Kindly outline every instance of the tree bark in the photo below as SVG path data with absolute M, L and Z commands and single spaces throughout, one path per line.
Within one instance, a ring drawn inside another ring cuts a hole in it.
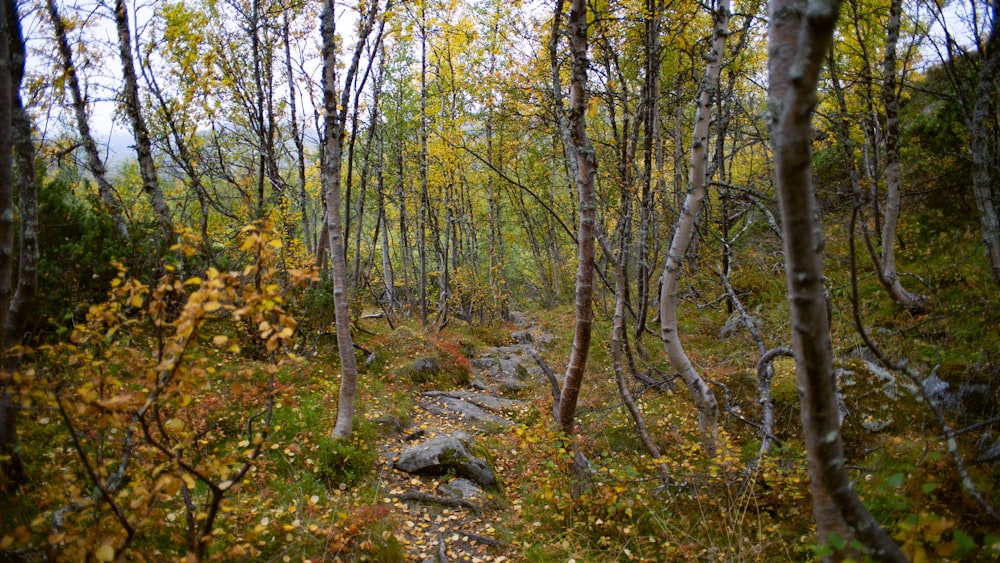
M 313 248 L 313 237 L 308 210 L 308 198 L 306 190 L 306 176 L 305 153 L 304 145 L 298 122 L 297 109 L 297 90 L 295 86 L 290 49 L 290 38 L 287 10 L 283 15 L 282 35 L 284 47 L 285 63 L 289 93 L 289 102 L 291 133 L 295 149 L 295 154 L 298 183 L 298 195 L 303 233 L 303 241 L 307 249 Z
M 427 44 L 426 3 L 420 3 L 420 32 L 421 48 L 420 71 L 420 148 L 419 166 L 420 180 L 420 201 L 418 210 L 417 243 L 419 267 L 418 283 L 420 315 L 422 326 L 426 328 L 428 321 L 426 239 L 427 221 L 429 213 L 428 196 L 427 161 L 428 155 L 427 140 L 428 134 L 427 105 Z
M 578 257 L 575 297 L 575 320 L 573 344 L 560 397 L 558 421 L 565 435 L 572 439 L 575 432 L 574 423 L 577 403 L 589 353 L 593 321 L 593 309 L 596 202 L 594 184 L 597 166 L 596 153 L 587 134 L 586 118 L 587 104 L 586 87 L 588 67 L 587 21 L 586 2 L 582 0 L 571 0 L 569 17 L 567 21 L 570 41 L 571 57 L 571 79 L 568 124 L 572 141 L 570 156 L 576 163 L 576 175 L 575 179 L 579 202 Z M 582 471 L 582 456 L 576 456 L 576 470 Z M 557 10 L 561 13 L 562 0 L 557 0 Z
M 991 144 L 990 125 L 996 119 L 996 105 L 995 98 L 997 74 L 1000 70 L 1000 36 L 998 30 L 997 18 L 994 14 L 990 35 L 985 47 L 976 86 L 972 121 L 970 125 L 970 140 L 973 159 L 973 189 L 981 221 L 985 251 L 989 268 L 995 284 L 1000 285 L 1000 220 L 996 204 L 997 198 L 994 175 L 996 154 L 996 146 Z
M 702 204 L 707 192 L 708 137 L 711 113 L 719 87 L 719 79 L 729 20 L 729 0 L 719 0 L 714 13 L 714 25 L 711 49 L 707 56 L 708 61 L 698 97 L 692 143 L 688 190 L 667 255 L 660 294 L 660 309 L 661 337 L 671 364 L 685 383 L 699 414 L 699 423 L 705 455 L 715 457 L 718 426 L 718 404 L 713 393 L 703 378 L 697 372 L 687 355 L 679 338 L 677 326 L 677 291 L 680 271 L 694 234 L 696 221 L 702 210 Z
M 362 17 L 356 45 L 350 65 L 345 75 L 345 81 L 338 104 L 335 89 L 337 60 L 335 47 L 334 0 L 325 0 L 322 16 L 324 103 L 326 113 L 325 126 L 326 157 L 323 163 L 322 180 L 327 196 L 327 221 L 326 228 L 332 269 L 333 291 L 338 349 L 341 362 L 342 374 L 337 416 L 333 437 L 339 439 L 346 439 L 352 434 L 358 371 L 353 349 L 348 298 L 348 285 L 344 237 L 341 215 L 340 177 L 347 113 L 351 103 L 351 86 L 357 73 L 365 43 L 374 25 L 378 11 L 378 2 L 372 2 Z
M 152 146 L 149 131 L 144 118 L 139 97 L 137 78 L 133 61 L 131 37 L 125 0 L 115 0 L 114 14 L 119 46 L 119 55 L 124 79 L 123 92 L 123 106 L 131 126 L 144 190 L 150 199 L 153 210 L 161 230 L 161 250 L 165 251 L 173 244 L 174 238 L 171 210 L 164 199 L 159 183 L 155 162 L 152 155 Z
M 881 264 L 878 268 L 880 280 L 893 300 L 899 305 L 909 309 L 920 309 L 928 302 L 925 296 L 912 293 L 903 287 L 900 281 L 896 266 L 895 245 L 897 226 L 900 213 L 901 187 L 899 104 L 897 93 L 897 84 L 896 55 L 902 7 L 902 0 L 891 0 L 883 65 L 884 72 L 882 98 L 886 115 L 885 148 L 886 200 L 882 228 Z
M 8 11 L 8 30 L 10 43 L 11 71 L 12 128 L 14 156 L 17 173 L 18 205 L 19 209 L 19 243 L 17 284 L 11 302 L 3 346 L 8 349 L 22 343 L 26 325 L 35 303 L 37 288 L 37 276 L 39 260 L 38 233 L 38 180 L 36 174 L 36 153 L 32 135 L 32 125 L 20 94 L 20 86 L 23 80 L 26 57 L 25 43 L 21 32 L 18 14 L 14 0 L 7 0 L 5 4 Z M 19 361 L 20 353 L 11 358 L 15 364 Z
M 38 257 L 37 236 L 37 194 L 35 178 L 34 153 L 30 135 L 31 127 L 21 102 L 19 92 L 24 71 L 25 51 L 16 0 L 5 0 L 0 11 L 0 30 L 3 34 L 0 40 L 0 353 L 5 353 L 11 344 L 20 343 L 26 317 L 34 299 Z M 18 446 L 17 419 L 18 406 L 10 394 L 11 373 L 16 366 L 13 362 L 2 361 L 0 365 L 0 491 L 13 492 L 28 479 Z M 18 186 L 22 197 L 22 237 L 17 292 L 12 299 L 14 208 L 13 195 L 15 154 L 19 170 Z
M 124 239 L 128 237 L 128 227 L 113 189 L 106 176 L 107 172 L 90 129 L 85 100 L 83 98 L 65 27 L 61 17 L 55 0 L 48 0 L 46 4 L 48 16 L 53 27 L 63 70 L 72 100 L 77 127 L 87 158 L 88 169 L 94 177 L 100 197 L 112 219 L 119 236 Z
M 642 340 L 646 328 L 654 270 L 651 250 L 655 219 L 653 176 L 654 146 L 659 134 L 659 85 L 661 61 L 659 0 L 647 0 L 644 16 L 644 26 L 645 74 L 642 94 L 643 148 L 642 189 L 639 228 L 637 239 L 637 301 L 636 324 L 633 334 L 636 349 L 641 355 L 645 356 Z
M 822 62 L 830 46 L 841 0 L 826 0 L 806 5 L 805 0 L 772 0 L 769 11 L 769 82 L 768 115 L 774 154 L 775 172 L 785 233 L 784 240 L 786 279 L 793 331 L 792 336 L 801 402 L 802 420 L 819 542 L 828 545 L 834 533 L 849 543 L 853 537 L 859 539 L 877 560 L 906 561 L 906 557 L 873 518 L 859 498 L 845 470 L 832 361 L 833 355 L 823 283 L 822 249 L 823 239 L 818 220 L 818 210 L 810 172 L 811 117 L 817 101 L 816 90 Z M 841 552 L 836 557 L 857 557 L 857 553 Z

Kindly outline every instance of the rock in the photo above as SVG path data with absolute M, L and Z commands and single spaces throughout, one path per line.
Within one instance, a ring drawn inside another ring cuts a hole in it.
M 442 371 L 441 366 L 437 358 L 431 357 L 422 357 L 400 368 L 400 374 L 406 376 L 413 382 L 419 384 L 431 381 L 438 377 Z
M 518 344 L 529 344 L 533 343 L 533 336 L 529 330 L 519 330 L 511 333 L 511 337 L 514 342 Z
M 374 421 L 380 426 L 388 429 L 392 432 L 395 433 L 402 431 L 405 427 L 402 421 L 396 416 L 390 414 L 379 417 Z
M 750 315 L 749 319 L 744 317 L 739 313 L 735 313 L 729 317 L 720 330 L 719 337 L 723 339 L 732 336 L 742 329 L 747 328 L 751 328 L 755 330 L 759 330 L 761 326 L 760 320 Z
M 487 394 L 464 391 L 452 391 L 448 392 L 438 391 L 428 391 L 421 395 L 429 397 L 449 397 L 471 403 L 482 408 L 495 411 L 510 410 L 526 405 L 525 401 L 514 400 Z
M 480 486 L 468 479 L 464 478 L 458 478 L 442 484 L 438 485 L 437 492 L 443 496 L 456 498 L 471 501 L 477 500 L 483 496 L 483 490 Z
M 495 358 L 491 355 L 487 354 L 473 359 L 471 360 L 472 368 L 479 370 L 488 370 L 496 368 L 497 363 Z
M 503 359 L 499 361 L 500 367 L 500 372 L 497 376 L 498 378 L 509 379 L 523 379 L 522 374 L 526 374 L 528 372 L 518 360 Z
M 479 378 L 474 378 L 470 383 L 470 387 L 477 390 L 482 391 L 486 391 L 488 388 L 486 384 Z
M 505 426 L 509 426 L 513 424 L 511 421 L 496 415 L 487 412 L 478 406 L 464 400 L 446 396 L 434 397 L 443 408 L 440 414 L 457 414 L 468 420 L 493 423 Z M 436 410 L 429 406 L 428 410 Z
M 395 468 L 408 473 L 424 475 L 444 475 L 450 473 L 467 478 L 487 489 L 498 489 L 497 477 L 490 466 L 486 461 L 471 454 L 467 447 L 469 436 L 461 432 L 451 435 L 437 436 L 427 441 L 404 450 L 394 464 Z

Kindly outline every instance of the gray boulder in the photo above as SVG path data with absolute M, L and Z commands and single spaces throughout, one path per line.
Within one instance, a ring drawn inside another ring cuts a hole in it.
M 468 479 L 464 478 L 458 478 L 445 483 L 440 484 L 437 488 L 438 493 L 444 496 L 470 501 L 474 501 L 483 497 L 483 490 L 479 485 Z
M 471 454 L 468 449 L 469 436 L 463 433 L 458 433 L 451 435 L 440 435 L 404 450 L 394 464 L 395 468 L 412 474 L 440 476 L 450 473 L 467 478 L 487 489 L 498 489 L 498 482 L 495 473 L 486 461 Z

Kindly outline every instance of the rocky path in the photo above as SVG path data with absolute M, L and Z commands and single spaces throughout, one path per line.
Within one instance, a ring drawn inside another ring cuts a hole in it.
M 529 407 L 527 402 L 516 397 L 544 376 L 532 356 L 532 349 L 546 346 L 553 339 L 523 313 L 512 313 L 517 331 L 511 333 L 511 345 L 484 349 L 473 360 L 473 380 L 467 389 L 424 392 L 415 403 L 411 425 L 381 445 L 380 487 L 385 501 L 390 504 L 402 525 L 396 535 L 405 548 L 408 561 L 437 562 L 455 561 L 494 562 L 510 561 L 513 551 L 503 532 L 512 516 L 503 495 L 504 482 L 508 479 L 508 450 L 496 445 L 506 443 L 506 435 Z

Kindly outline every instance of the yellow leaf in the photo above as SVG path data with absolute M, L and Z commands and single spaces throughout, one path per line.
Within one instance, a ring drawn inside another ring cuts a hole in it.
M 213 344 L 219 347 L 223 347 L 227 345 L 229 340 L 228 336 L 224 335 L 217 335 L 213 337 Z
M 97 401 L 97 405 L 107 410 L 117 410 L 123 408 L 128 404 L 129 400 L 128 396 L 116 396 L 106 399 Z
M 143 300 L 140 295 L 136 294 L 131 296 L 129 303 L 132 307 L 137 308 L 141 308 L 143 304 Z
M 113 547 L 107 544 L 103 544 L 96 550 L 95 555 L 96 560 L 106 562 L 110 562 L 114 560 L 115 555 Z
M 170 431 L 180 431 L 183 427 L 183 423 L 180 419 L 172 418 L 167 421 L 164 425 L 165 428 Z

